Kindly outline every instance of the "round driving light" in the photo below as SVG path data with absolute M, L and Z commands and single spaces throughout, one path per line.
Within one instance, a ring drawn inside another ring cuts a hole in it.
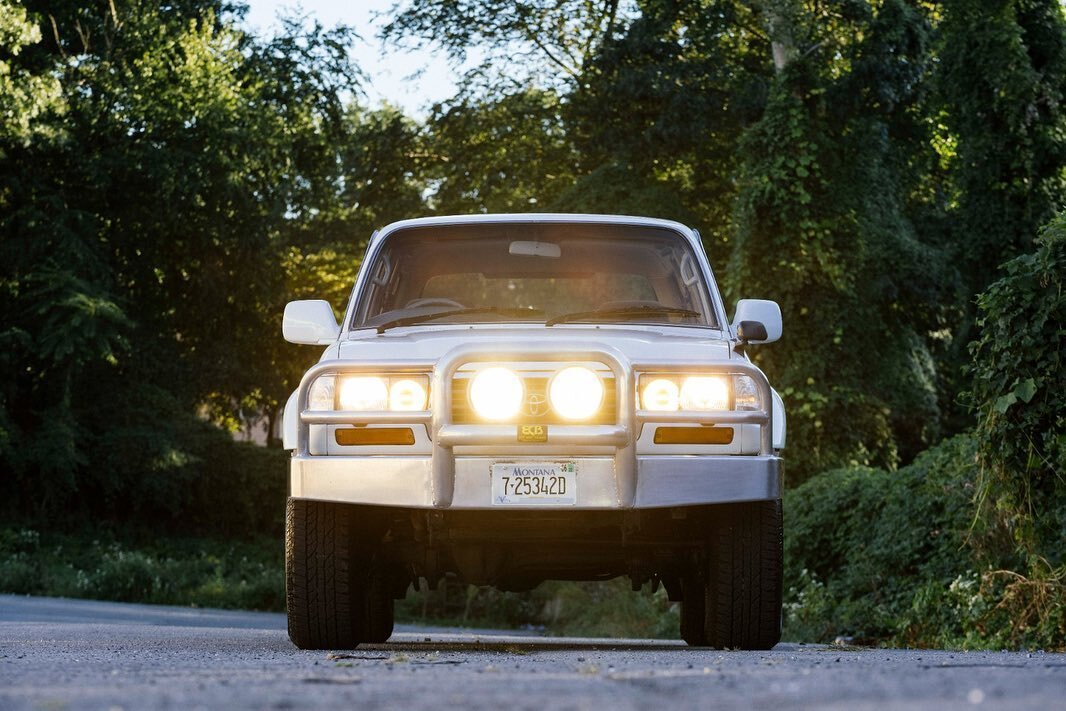
M 389 408 L 394 411 L 422 411 L 426 408 L 427 392 L 422 383 L 412 379 L 403 379 L 392 382 L 389 391 Z
M 581 420 L 589 418 L 598 411 L 603 401 L 604 389 L 600 378 L 588 368 L 577 366 L 562 369 L 552 378 L 549 388 L 549 397 L 552 406 L 561 417 L 572 420 Z
M 680 392 L 680 404 L 682 410 L 729 410 L 729 384 L 724 378 L 709 376 L 693 376 L 685 379 Z
M 507 368 L 495 366 L 485 369 L 477 374 L 470 385 L 469 396 L 471 404 L 478 415 L 487 420 L 504 420 L 514 417 L 519 411 L 523 396 L 523 384 L 516 374 Z
M 644 387 L 642 395 L 643 407 L 648 410 L 661 411 L 677 411 L 679 406 L 679 390 L 677 384 L 673 381 L 662 377 L 651 381 Z
M 339 383 L 339 401 L 341 410 L 356 411 L 383 411 L 387 409 L 389 398 L 388 386 L 383 378 L 370 376 L 342 377 Z

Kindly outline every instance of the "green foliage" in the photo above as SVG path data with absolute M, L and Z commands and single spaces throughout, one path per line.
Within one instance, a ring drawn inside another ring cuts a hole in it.
M 617 164 L 607 164 L 582 177 L 559 197 L 553 205 L 553 209 L 565 212 L 617 214 L 633 214 L 691 222 L 694 215 L 676 200 L 676 192 L 666 183 L 644 178 L 632 170 Z
M 406 599 L 397 603 L 397 618 L 411 622 L 479 627 L 537 627 L 555 636 L 587 636 L 637 638 L 676 638 L 679 626 L 678 605 L 669 603 L 662 588 L 653 595 L 647 590 L 632 592 L 626 579 L 618 578 L 607 582 L 585 583 L 555 581 L 543 583 L 531 591 L 522 593 L 503 592 L 445 581 L 434 590 L 409 591 Z
M 445 578 L 435 589 L 428 588 L 423 580 L 421 589 L 408 588 L 406 597 L 396 602 L 396 613 L 397 619 L 419 624 L 434 624 L 479 627 L 519 627 L 535 624 L 539 617 L 540 602 L 536 591 L 519 593 L 499 591 L 490 587 L 481 588 L 460 583 Z
M 978 483 L 978 453 L 983 443 L 970 433 L 950 439 L 920 455 L 915 462 L 894 472 L 864 468 L 838 469 L 818 475 L 786 494 L 785 639 L 830 642 L 840 636 L 870 645 L 955 648 L 1064 648 L 1066 642 L 1066 566 L 1053 567 L 1044 561 L 1019 574 L 1011 551 L 996 553 L 972 543 L 984 533 L 974 520 L 974 501 Z M 1054 516 L 1066 516 L 1066 508 L 1060 502 Z
M 966 398 L 979 414 L 975 433 L 943 443 L 894 473 L 853 468 L 822 473 L 788 494 L 787 578 L 791 581 L 787 620 L 791 634 L 824 640 L 839 634 L 914 646 L 1011 647 L 1063 648 L 1066 640 L 1066 578 L 1062 532 L 1066 527 L 1066 437 L 1062 346 L 1066 316 L 1063 276 L 1066 272 L 1066 216 L 1059 216 L 1046 226 L 1037 240 L 1037 250 L 1004 264 L 1003 276 L 978 297 L 980 338 L 972 344 L 971 389 Z
M 971 437 L 961 436 L 948 440 L 918 457 L 914 463 L 893 472 L 867 468 L 836 469 L 817 475 L 786 494 L 785 578 L 786 582 L 786 629 L 788 638 L 828 642 L 838 635 L 875 640 L 891 640 L 898 632 L 898 622 L 911 607 L 916 583 L 945 586 L 968 569 L 964 547 L 972 518 L 970 503 L 973 492 L 975 443 Z
M 1039 228 L 1061 208 L 1066 189 L 1066 144 L 1062 139 L 1066 118 L 1066 25 L 1061 4 L 1055 0 L 952 0 L 941 4 L 942 20 L 938 23 L 936 47 L 938 62 L 931 78 L 930 121 L 938 126 L 941 168 L 930 172 L 929 187 L 940 195 L 941 211 L 947 219 L 938 238 L 958 275 L 957 314 L 946 323 L 949 336 L 942 344 L 939 358 L 945 381 L 940 400 L 953 425 L 970 426 L 971 414 L 956 396 L 968 387 L 964 369 L 968 361 L 967 345 L 974 337 L 974 296 L 995 280 L 1000 263 L 1028 250 Z
M 751 10 L 744 4 L 732 2 L 649 2 L 640 3 L 640 13 L 619 32 L 605 38 L 601 50 L 586 61 L 582 80 L 570 94 L 564 108 L 568 128 L 582 170 L 573 189 L 559 202 L 560 209 L 661 216 L 699 226 L 714 263 L 727 256 L 726 246 L 732 236 L 731 210 L 735 194 L 735 175 L 740 155 L 736 143 L 750 114 L 760 112 L 765 92 L 762 59 L 765 49 L 752 26 Z
M 737 215 L 738 231 L 732 250 L 727 291 L 734 297 L 754 296 L 780 301 L 787 330 L 780 347 L 758 350 L 758 359 L 786 400 L 790 415 L 790 440 L 806 454 L 789 472 L 800 481 L 814 472 L 849 463 L 892 467 L 912 457 L 939 436 L 936 372 L 923 331 L 932 322 L 929 305 L 940 300 L 938 285 L 944 268 L 936 251 L 921 240 L 906 212 L 910 177 L 902 171 L 921 69 L 927 58 L 927 26 L 920 15 L 893 1 L 876 12 L 860 12 L 841 21 L 861 41 L 843 41 L 828 28 L 812 29 L 815 54 L 784 67 L 774 82 L 762 117 L 745 132 L 740 144 L 743 157 Z M 822 58 L 828 47 L 844 54 L 839 63 Z
M 46 112 L 61 110 L 59 84 L 56 77 L 47 72 L 36 71 L 35 68 L 20 66 L 16 58 L 27 47 L 40 42 L 42 33 L 25 8 L 8 0 L 0 0 L 0 140 L 26 140 L 43 129 L 41 118 Z M 0 147 L 0 159 L 4 155 Z
M 454 101 L 435 106 L 428 122 L 425 144 L 430 149 L 425 161 L 427 174 L 433 177 L 434 188 L 429 198 L 430 207 L 439 214 L 541 211 L 551 206 L 562 189 L 573 182 L 573 165 L 576 159 L 560 115 L 560 99 L 556 92 L 527 88 L 487 100 L 483 97 L 459 96 Z
M 466 60 L 470 47 L 477 46 L 487 55 L 481 65 L 472 71 L 467 81 L 475 81 L 486 74 L 501 76 L 509 83 L 529 78 L 536 76 L 549 85 L 578 79 L 586 60 L 606 38 L 611 36 L 619 20 L 620 0 L 526 0 L 522 2 L 507 0 L 411 0 L 395 7 L 394 15 L 382 33 L 385 38 L 405 46 L 421 46 L 435 42 L 455 60 Z M 506 74 L 502 71 L 505 67 L 512 70 Z
M 942 119 L 955 135 L 955 149 L 950 161 L 954 237 L 951 248 L 973 293 L 983 290 L 995 277 L 997 267 L 1005 259 L 1027 250 L 1039 227 L 1052 217 L 1066 194 L 1066 175 L 1062 170 L 1066 155 L 1062 134 L 1066 113 L 1066 32 L 1062 4 L 1054 0 L 950 0 L 942 4 L 943 20 L 939 25 L 939 59 L 934 80 L 938 99 L 945 108 Z
M 980 512 L 992 528 L 1004 530 L 1025 555 L 1046 558 L 1054 567 L 1066 563 L 1066 546 L 1062 534 L 1066 527 L 1066 366 L 1062 358 L 1066 328 L 1066 213 L 1052 220 L 1038 236 L 1035 252 L 1018 257 L 1003 265 L 1003 276 L 978 297 L 980 337 L 972 345 L 972 388 L 967 397 L 978 413 L 977 435 L 981 443 Z
M 43 595 L 203 607 L 280 610 L 285 606 L 281 542 L 223 543 L 210 539 L 171 538 L 163 542 L 152 536 L 126 534 L 126 539 L 120 540 L 98 530 L 79 534 L 40 533 L 30 528 L 0 528 L 0 593 Z
M 426 179 L 441 187 L 438 209 L 509 209 L 548 194 L 552 209 L 656 214 L 698 225 L 730 296 L 764 296 L 781 301 L 787 326 L 784 343 L 758 356 L 789 402 L 792 444 L 808 454 L 790 468 L 797 480 L 828 467 L 856 463 L 890 468 L 907 462 L 941 436 L 971 424 L 958 407 L 960 353 L 974 316 L 968 309 L 980 270 L 993 270 L 998 246 L 1020 245 L 1062 192 L 1062 39 L 1066 24 L 1055 0 L 986 3 L 958 0 L 937 8 L 898 0 L 827 5 L 796 0 L 768 3 L 642 0 L 627 7 L 618 3 L 474 3 L 452 0 L 412 0 L 397 8 L 382 36 L 394 42 L 437 45 L 459 61 L 475 48 L 487 62 L 464 77 L 460 97 L 432 119 Z M 522 58 L 519 81 L 495 71 L 504 56 Z M 524 166 L 549 166 L 551 181 L 530 180 Z M 526 100 L 549 87 L 551 112 Z M 435 145 L 445 145 L 444 161 L 433 160 Z
M 274 415 L 307 364 L 295 348 L 277 343 L 282 308 L 289 294 L 318 276 L 285 272 L 284 266 L 323 264 L 319 251 L 343 252 L 349 264 L 357 264 L 359 241 L 350 232 L 420 205 L 420 187 L 386 181 L 387 168 L 375 168 L 363 183 L 379 183 L 363 199 L 388 204 L 394 192 L 405 190 L 408 200 L 387 208 L 351 209 L 336 185 L 358 186 L 355 176 L 397 141 L 394 118 L 375 122 L 346 109 L 346 95 L 358 81 L 347 57 L 350 32 L 291 22 L 273 39 L 247 37 L 222 5 L 204 0 L 173 7 L 148 3 L 49 6 L 44 34 L 20 12 L 4 13 L 3 36 L 11 35 L 2 70 L 19 78 L 15 99 L 32 90 L 39 109 L 21 108 L 34 130 L 0 131 L 0 340 L 0 432 L 5 504 L 36 513 L 164 510 L 191 481 L 214 476 L 201 453 L 208 449 L 193 413 L 229 424 L 248 412 Z M 336 146 L 354 135 L 360 139 L 339 156 Z
M 59 455 L 69 458 L 75 471 L 62 489 L 55 485 L 58 475 L 43 468 L 34 476 L 8 473 L 0 515 L 11 517 L 30 515 L 34 521 L 55 520 L 52 511 L 63 509 L 63 518 L 53 524 L 57 529 L 94 521 L 152 524 L 161 532 L 229 536 L 240 541 L 261 536 L 281 537 L 287 483 L 288 453 L 234 441 L 230 435 L 184 411 L 167 391 L 148 385 L 129 389 L 133 396 L 128 406 L 111 412 L 112 420 L 93 437 L 97 448 L 90 453 L 73 448 L 64 452 L 37 452 L 33 447 L 50 448 L 66 434 L 59 428 L 75 426 L 62 419 L 62 411 L 54 411 L 32 446 L 15 447 L 5 453 L 14 463 L 27 460 L 57 461 Z
M 550 634 L 561 636 L 589 636 L 635 638 L 658 638 L 677 639 L 680 617 L 679 605 L 668 602 L 665 590 L 660 589 L 653 594 L 646 588 L 637 592 L 632 591 L 628 580 L 622 578 L 602 583 L 549 583 L 544 585 L 545 604 L 542 609 L 542 621 Z
M 896 641 L 910 646 L 979 649 L 1036 649 L 1059 650 L 1066 648 L 1066 568 L 1051 569 L 1044 566 L 1027 577 L 1010 570 L 987 570 L 979 575 L 971 571 L 961 574 L 945 588 L 940 581 L 927 581 L 916 590 L 911 609 L 903 613 Z

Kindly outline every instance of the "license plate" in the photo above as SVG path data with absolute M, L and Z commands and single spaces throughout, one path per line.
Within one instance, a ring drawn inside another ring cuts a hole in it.
M 572 462 L 546 462 L 520 463 L 497 463 L 492 465 L 492 505 L 576 505 L 576 464 Z

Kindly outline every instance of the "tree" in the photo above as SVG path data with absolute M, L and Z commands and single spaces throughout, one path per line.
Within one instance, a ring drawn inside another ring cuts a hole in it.
M 969 345 L 973 360 L 969 372 L 973 386 L 966 399 L 977 411 L 980 472 L 978 479 L 980 514 L 993 528 L 1010 532 L 1014 544 L 1027 556 L 1041 556 L 1060 566 L 1066 562 L 1062 533 L 1066 524 L 1066 415 L 1066 369 L 1063 362 L 1063 343 L 1066 338 L 1066 214 L 1060 214 L 1041 230 L 1033 252 L 1016 257 L 1003 265 L 1000 278 L 978 297 L 980 337 Z
M 907 214 L 907 195 L 914 178 L 906 174 L 908 141 L 896 142 L 896 134 L 914 131 L 913 116 L 927 56 L 928 27 L 923 17 L 901 1 L 886 1 L 876 10 L 861 2 L 829 7 L 819 4 L 765 3 L 764 15 L 776 74 L 763 115 L 742 137 L 737 236 L 730 263 L 732 293 L 777 299 L 781 304 L 789 332 L 781 347 L 759 352 L 759 360 L 784 395 L 790 415 L 790 438 L 805 454 L 790 471 L 798 479 L 822 469 L 851 462 L 892 466 L 916 453 L 937 436 L 936 374 L 924 337 L 930 321 L 926 304 L 937 303 L 942 264 L 935 249 L 922 242 Z
M 959 276 L 953 316 L 945 330 L 951 336 L 938 348 L 945 386 L 940 400 L 956 431 L 971 424 L 971 413 L 957 401 L 956 394 L 966 388 L 967 344 L 973 339 L 976 315 L 973 297 L 990 285 L 1001 263 L 1029 249 L 1038 228 L 1060 208 L 1066 191 L 1066 112 L 1063 102 L 1066 85 L 1066 21 L 1058 0 L 951 0 L 942 4 L 936 43 L 938 61 L 932 78 L 929 114 L 937 129 L 937 145 L 942 166 L 936 179 L 946 219 L 939 238 Z
M 5 141 L 29 139 L 40 128 L 39 119 L 45 112 L 59 109 L 59 84 L 55 77 L 46 72 L 35 71 L 38 68 L 21 66 L 17 60 L 20 52 L 42 41 L 39 27 L 32 22 L 25 8 L 5 0 L 0 0 L 0 107 L 0 136 Z
M 454 61 L 461 63 L 475 47 L 485 53 L 483 61 L 466 79 L 469 84 L 480 76 L 491 82 L 513 80 L 518 87 L 533 83 L 542 86 L 561 88 L 582 78 L 585 63 L 615 31 L 619 24 L 622 4 L 619 0 L 525 0 L 518 2 L 503 0 L 410 0 L 393 8 L 391 21 L 381 30 L 383 39 L 399 44 L 423 45 L 432 42 L 445 49 Z
M 428 120 L 424 139 L 426 174 L 433 177 L 430 204 L 436 213 L 503 212 L 541 211 L 551 207 L 561 192 L 572 185 L 576 156 L 563 123 L 559 96 L 552 90 L 528 88 L 489 98 L 481 98 L 467 94 L 434 107 Z
M 938 62 L 935 80 L 943 121 L 955 148 L 949 156 L 955 203 L 952 207 L 954 258 L 958 260 L 971 293 L 981 292 L 993 279 L 1001 262 L 1029 249 L 1035 234 L 1057 211 L 1066 192 L 1066 142 L 1062 137 L 1066 122 L 1066 26 L 1061 3 L 1056 0 L 948 0 L 943 7 L 944 18 L 938 25 Z
M 737 140 L 749 116 L 761 107 L 767 78 L 759 59 L 763 39 L 749 29 L 753 22 L 750 10 L 736 2 L 664 2 L 649 0 L 639 4 L 640 14 L 620 27 L 585 64 L 585 71 L 565 103 L 567 124 L 580 161 L 581 176 L 561 204 L 565 209 L 650 214 L 700 225 L 714 264 L 724 261 L 732 231 L 731 204 L 736 192 L 733 177 L 738 163 Z
M 274 341 L 287 284 L 279 262 L 296 236 L 320 215 L 337 213 L 338 146 L 348 134 L 346 96 L 358 77 L 346 59 L 350 33 L 291 23 L 270 41 L 255 41 L 236 28 L 223 7 L 210 3 L 48 4 L 49 18 L 37 17 L 51 41 L 28 46 L 12 60 L 18 73 L 58 78 L 63 111 L 41 112 L 33 139 L 8 133 L 0 137 L 0 176 L 4 334 L 3 455 L 7 501 L 50 511 L 77 497 L 82 506 L 102 513 L 119 501 L 166 505 L 168 476 L 187 476 L 196 415 L 205 410 L 217 418 L 232 417 L 244 407 L 278 402 L 272 362 L 256 357 L 264 341 Z

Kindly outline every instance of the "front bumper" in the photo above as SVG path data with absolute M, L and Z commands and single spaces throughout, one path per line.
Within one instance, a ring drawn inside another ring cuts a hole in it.
M 778 499 L 782 490 L 782 460 L 775 456 L 701 456 L 636 456 L 635 485 L 629 498 L 620 486 L 612 457 L 578 457 L 569 459 L 577 463 L 577 501 L 575 505 L 555 508 L 576 509 L 639 509 Z M 434 486 L 433 464 L 430 457 L 396 457 L 294 456 L 291 466 L 291 496 L 298 498 L 418 509 L 501 510 L 491 505 L 491 465 L 500 459 L 478 457 L 459 457 L 455 459 L 451 501 L 441 502 Z M 524 507 L 509 505 L 506 509 L 544 509 L 543 504 Z
M 508 509 L 641 509 L 778 499 L 782 490 L 782 462 L 772 448 L 772 400 L 770 386 L 761 371 L 744 361 L 710 364 L 676 362 L 633 363 L 608 345 L 581 351 L 559 351 L 540 343 L 514 344 L 505 351 L 485 352 L 484 348 L 457 347 L 436 363 L 328 361 L 313 368 L 303 377 L 297 399 L 300 415 L 298 446 L 291 463 L 291 495 L 297 498 L 420 509 L 501 510 L 491 504 L 491 473 L 494 462 L 574 462 L 577 466 L 577 499 L 574 505 L 553 507 L 508 505 Z M 601 362 L 610 368 L 615 379 L 618 406 L 617 425 L 551 426 L 545 443 L 523 445 L 515 452 L 514 425 L 460 425 L 450 421 L 451 383 L 460 366 L 476 362 L 524 362 Z M 332 372 L 432 372 L 433 410 L 420 413 L 323 412 L 308 410 L 309 387 L 319 376 Z M 635 385 L 638 372 L 683 372 L 691 369 L 752 377 L 759 391 L 763 410 L 696 413 L 647 412 L 636 409 Z M 646 422 L 759 426 L 758 455 L 639 454 L 634 446 Z M 367 424 L 401 423 L 426 426 L 432 444 L 430 454 L 352 456 L 311 454 L 310 443 L 312 425 Z

